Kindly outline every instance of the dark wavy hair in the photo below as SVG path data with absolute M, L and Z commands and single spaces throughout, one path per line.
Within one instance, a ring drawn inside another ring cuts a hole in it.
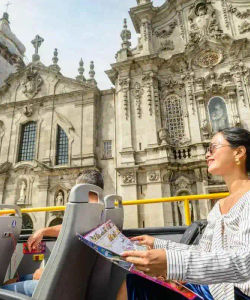
M 219 131 L 218 132 L 222 133 L 225 139 L 228 141 L 232 148 L 236 148 L 240 146 L 244 146 L 246 149 L 246 168 L 247 172 L 250 172 L 250 133 L 248 130 L 241 128 L 235 127 L 231 127 L 233 128 L 226 128 Z
M 78 174 L 78 178 L 76 180 L 76 184 L 92 184 L 98 186 L 102 189 L 104 188 L 104 182 L 102 174 L 98 170 L 94 169 L 86 169 L 82 171 L 82 172 Z

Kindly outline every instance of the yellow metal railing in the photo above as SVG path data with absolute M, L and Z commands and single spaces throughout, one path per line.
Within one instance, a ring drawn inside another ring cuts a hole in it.
M 189 206 L 189 201 L 197 200 L 212 199 L 220 199 L 225 197 L 229 195 L 229 193 L 214 193 L 214 194 L 192 195 L 179 196 L 162 198 L 147 199 L 135 200 L 124 201 L 122 202 L 124 206 L 129 205 L 149 204 L 158 203 L 170 202 L 183 201 L 184 203 L 184 207 L 185 221 L 186 225 L 190 225 L 191 223 L 191 218 Z M 50 207 L 43 207 L 29 208 L 25 208 L 21 209 L 21 213 L 42 212 L 61 211 L 65 210 L 66 206 L 54 206 Z M 15 211 L 13 210 L 0 210 L 0 215 L 11 214 L 15 213 Z

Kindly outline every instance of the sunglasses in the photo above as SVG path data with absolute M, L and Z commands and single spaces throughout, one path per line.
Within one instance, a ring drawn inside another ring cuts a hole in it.
M 228 147 L 229 146 L 230 148 L 230 145 L 216 144 L 210 144 L 207 148 L 207 152 L 211 153 L 209 154 L 213 154 L 215 153 L 217 149 L 224 147 Z

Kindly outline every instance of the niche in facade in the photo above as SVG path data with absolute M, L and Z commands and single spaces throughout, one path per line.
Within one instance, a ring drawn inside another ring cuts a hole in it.
M 218 131 L 226 128 L 229 127 L 228 117 L 226 105 L 223 98 L 218 96 L 215 96 L 209 100 L 208 107 L 208 109 L 211 125 L 213 133 Z
M 55 206 L 63 206 L 65 202 L 64 200 L 65 196 L 63 190 L 59 190 L 55 195 Z

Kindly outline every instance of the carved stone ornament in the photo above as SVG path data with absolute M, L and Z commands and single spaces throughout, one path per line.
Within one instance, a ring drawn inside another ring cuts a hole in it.
M 148 175 L 148 179 L 150 182 L 154 182 L 159 181 L 160 177 L 160 176 L 159 172 L 153 171 L 154 172 L 149 172 Z
M 191 190 L 191 184 L 188 178 L 184 177 L 185 176 L 181 176 L 175 181 L 174 186 L 175 184 L 175 188 L 177 191 L 190 190 Z
M 224 34 L 220 27 L 219 23 L 217 19 L 216 12 L 212 5 L 210 1 L 204 0 L 197 0 L 191 7 L 188 19 L 190 23 L 190 40 L 186 47 L 187 48 L 191 47 L 195 47 L 200 40 L 205 39 L 211 39 L 219 40 L 223 39 L 228 38 L 228 35 Z
M 123 178 L 123 183 L 126 184 L 132 184 L 136 183 L 135 173 L 132 171 L 133 172 L 129 172 L 125 174 L 124 174 L 122 178 Z
M 248 22 L 245 20 L 242 24 L 238 26 L 239 30 L 239 33 L 242 34 L 247 33 L 245 32 L 250 32 L 250 22 Z
M 174 44 L 172 40 L 163 40 L 162 42 L 161 40 L 160 46 L 160 50 L 173 50 L 175 49 Z
M 221 62 L 223 57 L 222 54 L 222 53 L 212 50 L 208 49 L 210 50 L 204 50 L 200 52 L 195 60 L 195 64 L 203 68 L 210 68 L 215 66 Z
M 173 170 L 169 170 L 168 168 L 168 170 L 164 172 L 163 178 L 163 182 L 166 183 L 170 183 L 172 179 L 173 175 Z
M 168 24 L 168 28 L 164 29 L 155 30 L 153 34 L 157 37 L 160 38 L 166 38 L 172 35 L 173 32 L 178 23 L 177 20 L 176 20 L 172 21 L 172 22 Z
M 142 88 L 140 83 L 136 82 L 134 86 L 134 95 L 136 102 L 136 107 L 137 115 L 140 119 L 141 117 L 141 99 L 143 92 L 143 88 Z
M 5 162 L 1 164 L 0 165 L 0 174 L 2 174 L 6 173 L 11 169 L 12 165 L 10 162 Z
M 166 128 L 160 128 L 158 132 L 160 143 L 162 146 L 170 144 L 168 143 L 169 137 L 169 136 Z
M 128 92 L 130 84 L 130 79 L 128 78 L 121 78 L 119 81 L 119 83 L 121 87 L 123 94 L 123 109 L 124 107 L 125 118 L 128 119 L 129 102 L 128 97 Z
M 222 0 L 222 8 L 225 24 L 227 29 L 229 29 L 230 25 L 229 23 L 229 19 L 227 5 L 227 0 Z
M 23 108 L 23 114 L 27 117 L 28 117 L 32 116 L 33 112 L 33 108 L 32 105 L 28 104 L 30 105 L 25 105 Z
M 144 86 L 146 87 L 146 91 L 148 107 L 150 115 L 152 115 L 153 111 L 152 106 L 152 89 L 153 81 L 152 83 L 153 77 L 153 73 L 148 73 L 144 74 L 142 78 Z
M 239 11 L 236 7 L 233 7 L 232 3 L 231 5 L 230 3 L 229 8 L 228 10 L 238 18 L 242 19 L 246 19 L 246 18 L 250 17 L 250 9 L 247 9 L 247 10 L 243 12 Z
M 201 126 L 201 131 L 203 135 L 204 138 L 207 139 L 209 138 L 210 134 L 210 129 L 208 121 L 205 119 L 203 119 Z
M 182 13 L 180 10 L 178 13 L 178 20 L 181 33 L 182 40 L 183 39 L 184 39 L 185 36 L 184 31 L 184 25 Z
M 33 98 L 41 89 L 42 83 L 43 85 L 43 80 L 38 71 L 31 68 L 26 73 L 26 77 L 23 83 L 22 82 L 23 87 L 22 92 L 29 98 Z

